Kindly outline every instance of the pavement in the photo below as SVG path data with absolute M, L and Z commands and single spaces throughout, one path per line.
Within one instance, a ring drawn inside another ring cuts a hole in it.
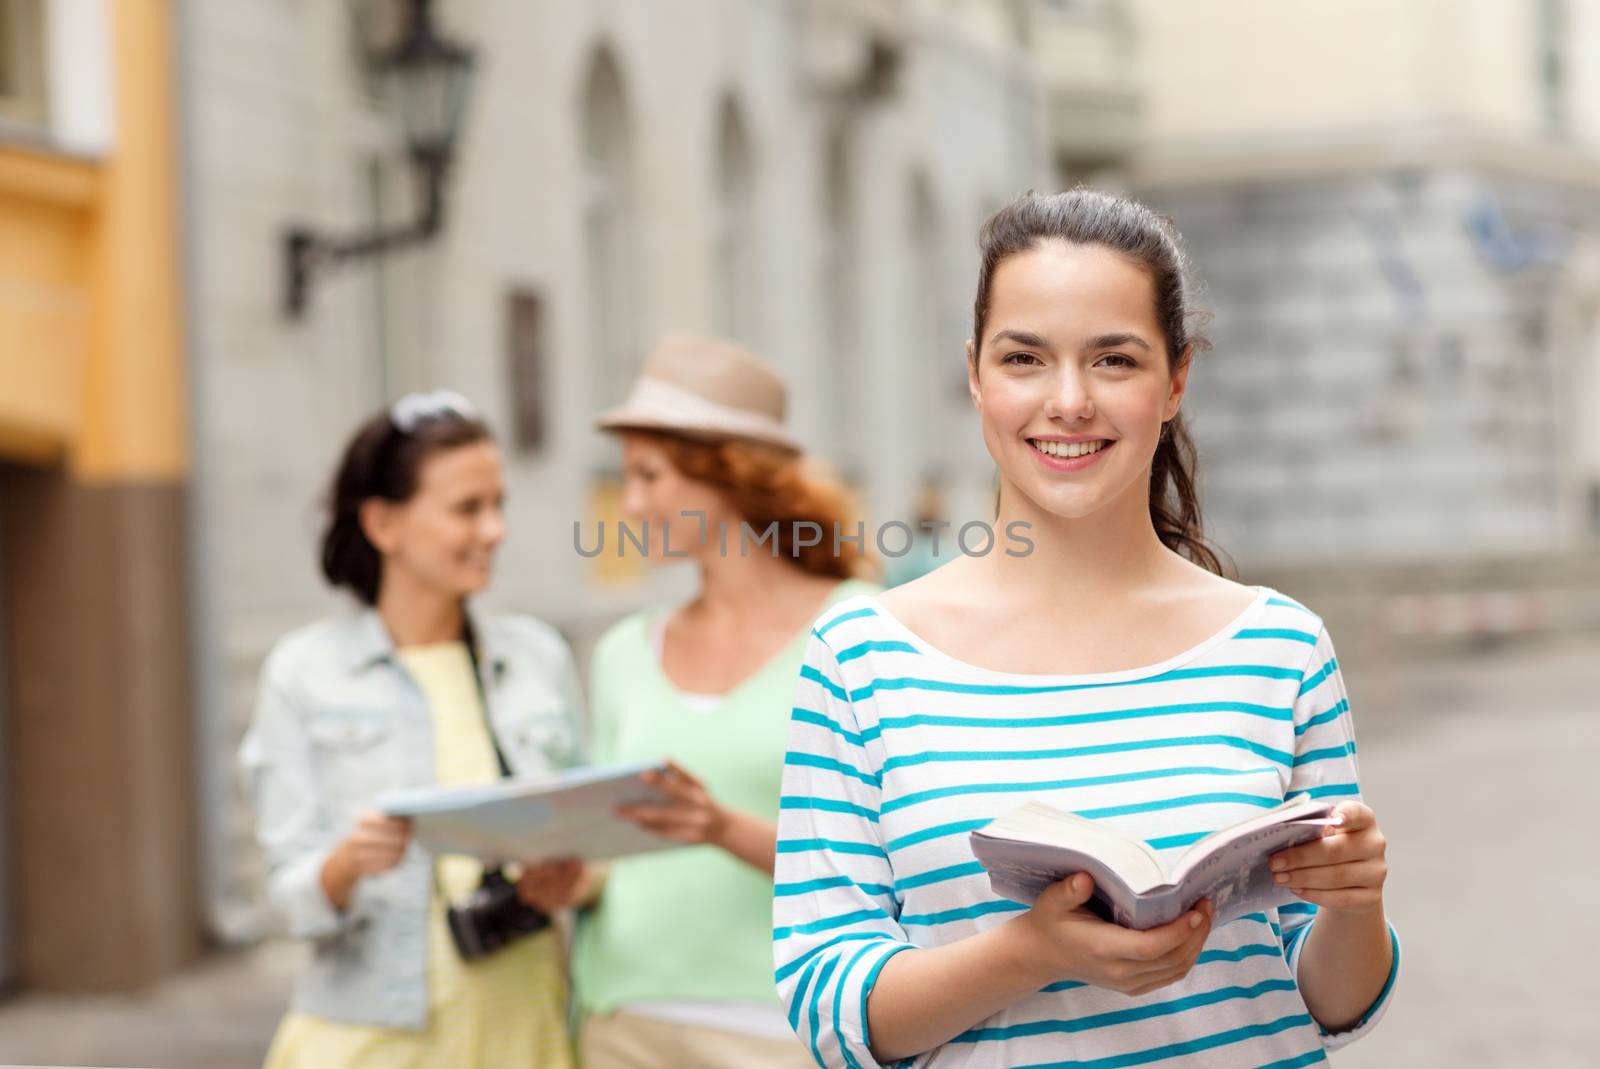
M 1402 975 L 1389 1015 L 1370 1036 L 1331 1057 L 1336 1069 L 1591 1069 L 1600 1064 L 1600 894 L 1595 761 L 1600 758 L 1600 634 L 1505 639 L 1489 644 L 1451 644 L 1401 660 L 1368 654 L 1344 665 L 1357 720 L 1359 759 L 1366 794 L 1390 840 L 1387 909 L 1402 939 Z M 149 1069 L 252 1069 L 259 1066 L 304 952 L 292 944 L 274 942 L 214 956 L 146 991 L 116 996 L 22 995 L 0 1004 L 0 1064 L 142 1067 Z

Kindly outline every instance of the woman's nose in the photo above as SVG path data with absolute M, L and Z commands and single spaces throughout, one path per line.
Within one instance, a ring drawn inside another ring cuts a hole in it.
M 479 535 L 484 541 L 492 545 L 497 545 L 503 541 L 507 533 L 507 525 L 503 510 L 498 508 L 491 508 L 486 510 L 481 521 Z
M 634 516 L 643 515 L 645 502 L 643 490 L 635 480 L 625 480 L 620 501 L 621 509 L 626 515 Z
M 1093 418 L 1094 404 L 1085 378 L 1074 372 L 1067 372 L 1060 375 L 1053 391 L 1045 405 L 1045 413 L 1047 417 L 1068 422 Z

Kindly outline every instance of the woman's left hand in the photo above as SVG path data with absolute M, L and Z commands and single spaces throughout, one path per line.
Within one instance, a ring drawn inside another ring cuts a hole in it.
M 723 844 L 729 824 L 729 814 L 712 797 L 701 781 L 670 760 L 665 772 L 648 771 L 641 774 L 641 779 L 669 797 L 667 802 L 618 806 L 615 811 L 619 817 L 631 821 L 647 831 L 684 844 Z
M 1350 913 L 1367 913 L 1382 906 L 1382 889 L 1388 872 L 1385 859 L 1386 840 L 1371 809 L 1358 801 L 1340 802 L 1333 815 L 1341 823 L 1325 827 L 1321 838 L 1274 854 L 1269 862 L 1277 883 L 1286 886 L 1301 898 L 1329 910 Z

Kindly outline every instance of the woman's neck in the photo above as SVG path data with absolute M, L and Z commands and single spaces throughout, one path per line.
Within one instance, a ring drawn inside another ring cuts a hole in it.
M 464 637 L 465 622 L 464 601 L 460 596 L 441 593 L 418 583 L 398 570 L 386 569 L 375 607 L 395 646 L 400 647 L 458 641 Z
M 1072 591 L 1079 600 L 1115 596 L 1160 579 L 1177 561 L 1155 533 L 1142 483 L 1136 483 L 1126 494 L 1090 515 L 1069 519 L 1048 513 L 1011 485 L 1002 486 L 1000 514 L 996 522 L 996 548 L 985 560 L 991 578 L 1004 589 L 1027 591 L 1024 600 L 1035 597 L 1047 605 L 1063 591 Z M 1017 545 L 1008 535 L 1009 525 L 1020 520 L 1030 526 L 1018 532 L 1034 544 L 1026 556 L 1010 556 L 1004 551 Z
M 698 611 L 741 618 L 749 618 L 772 612 L 774 605 L 785 606 L 786 595 L 797 592 L 801 586 L 809 586 L 809 575 L 785 558 L 773 556 L 770 547 L 751 545 L 744 554 L 730 537 L 728 550 L 725 554 L 710 546 L 699 556 L 700 592 L 694 604 Z

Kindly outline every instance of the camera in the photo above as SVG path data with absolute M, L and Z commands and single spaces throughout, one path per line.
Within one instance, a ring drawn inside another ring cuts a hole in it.
M 519 901 L 515 887 L 498 867 L 485 871 L 480 885 L 461 903 L 449 906 L 446 916 L 451 935 L 460 958 L 469 961 L 487 957 L 522 937 L 537 933 L 550 925 L 550 919 L 543 911 Z

